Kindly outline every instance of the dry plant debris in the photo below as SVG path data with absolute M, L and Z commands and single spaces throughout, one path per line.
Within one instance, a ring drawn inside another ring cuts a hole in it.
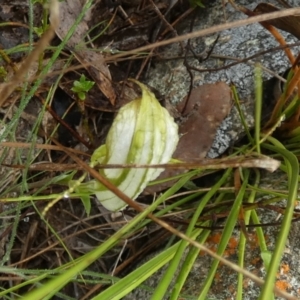
M 96 1 L 93 9 L 99 8 L 100 13 L 96 18 L 110 19 L 107 33 L 102 41 L 100 36 L 93 45 L 89 40 L 89 29 L 93 18 L 91 9 L 88 16 L 79 23 L 75 31 L 66 44 L 67 57 L 73 54 L 81 65 L 68 68 L 63 80 L 70 81 L 73 75 L 78 76 L 78 70 L 85 68 L 90 79 L 95 81 L 99 89 L 93 89 L 94 96 L 89 98 L 99 98 L 108 103 L 98 106 L 83 103 L 83 113 L 87 126 L 82 128 L 87 130 L 81 136 L 77 133 L 73 134 L 77 140 L 92 150 L 104 141 L 113 116 L 110 112 L 114 112 L 125 103 L 135 98 L 138 93 L 131 84 L 126 81 L 128 77 L 143 77 L 144 67 L 159 53 L 154 49 L 157 47 L 222 30 L 226 27 L 267 20 L 264 15 L 229 25 L 224 25 L 201 32 L 191 33 L 179 38 L 174 25 L 181 20 L 179 15 L 185 10 L 190 13 L 194 11 L 185 4 L 181 5 L 180 1 L 173 6 L 168 8 L 168 1 L 143 1 L 127 2 L 123 1 L 112 9 L 107 6 L 110 1 Z M 211 146 L 218 127 L 227 116 L 232 108 L 232 96 L 230 87 L 222 81 L 211 84 L 204 84 L 191 90 L 182 104 L 178 107 L 179 125 L 181 138 L 174 157 L 183 160 L 183 164 L 177 169 L 165 164 L 169 176 L 199 167 L 199 159 L 204 159 Z M 106 223 L 93 207 L 90 219 L 86 217 L 80 208 L 80 203 L 67 203 L 62 202 L 49 210 L 47 216 L 50 224 L 61 235 L 75 255 L 88 251 L 112 234 L 116 227 Z M 47 225 L 35 213 L 33 206 L 22 209 L 22 218 L 28 215 L 35 214 L 30 223 L 20 229 L 14 253 L 11 257 L 11 266 L 26 268 L 40 267 L 51 268 L 51 261 L 58 265 L 69 258 L 54 236 L 49 233 Z M 96 170 L 90 168 L 85 162 L 85 157 L 89 155 L 78 150 L 63 148 L 54 137 L 50 139 L 58 146 L 46 145 L 37 145 L 37 149 L 45 149 L 49 152 L 44 153 L 29 166 L 23 160 L 18 164 L 9 161 L 5 161 L 5 167 L 9 166 L 16 169 L 25 169 L 31 171 L 30 175 L 35 175 L 43 160 L 50 161 L 43 164 L 45 170 L 51 171 L 45 175 L 38 173 L 38 181 L 30 180 L 28 190 L 33 194 L 62 169 L 63 163 L 74 169 L 83 169 L 100 181 L 139 212 L 144 209 L 102 178 Z M 80 15 L 83 2 L 67 0 L 60 4 L 60 23 L 57 17 L 57 9 L 52 13 L 50 27 L 37 44 L 36 48 L 19 67 L 19 62 L 15 63 L 17 71 L 8 82 L 2 84 L 0 104 L 8 105 L 7 98 L 16 88 L 20 87 L 30 69 L 33 74 L 40 66 L 36 62 L 56 32 L 57 36 L 64 42 L 69 31 Z M 274 170 L 279 166 L 278 162 L 264 158 L 247 158 L 243 160 L 223 160 L 220 164 L 211 162 L 210 168 L 247 167 L 261 167 L 264 161 L 266 169 Z M 149 213 L 148 217 L 164 228 L 207 252 L 206 248 L 192 240 L 172 227 L 167 223 Z M 93 266 L 108 274 L 108 269 L 118 260 L 113 250 L 109 260 L 104 259 Z M 50 106 L 44 105 L 53 115 L 59 115 L 56 119 L 70 131 L 78 129 L 60 119 L 70 108 L 64 109 L 62 114 Z M 63 192 L 62 188 L 54 184 L 43 191 L 45 196 Z M 31 147 L 30 143 L 25 144 L 8 142 L 0 145 L 4 147 Z M 147 237 L 132 243 L 133 251 L 127 249 L 130 254 L 134 254 Z M 0 235 L 7 237 L 13 232 L 10 224 Z M 88 286 L 80 286 L 80 294 L 85 296 L 89 294 Z M 35 97 L 45 98 L 45 92 L 41 88 Z M 38 132 L 45 141 L 50 135 L 43 133 L 43 127 Z M 73 289 L 68 286 L 63 292 L 73 296 Z M 285 17 L 297 10 L 293 9 L 282 13 Z M 18 187 L 11 192 L 22 194 L 22 189 Z M 168 33 L 174 37 L 168 40 L 162 40 Z M 25 79 L 30 82 L 37 78 L 31 75 Z M 136 58 L 144 58 L 144 62 L 141 66 Z M 118 52 L 115 56 L 111 53 L 130 49 L 127 53 Z M 43 210 L 44 202 L 37 205 L 39 210 Z M 277 11 L 270 18 L 275 18 L 281 13 Z M 41 65 L 48 64 L 48 59 L 44 58 Z M 120 60 L 126 56 L 130 57 L 124 63 Z M 115 62 L 109 70 L 107 62 Z M 113 35 L 117 39 L 106 43 Z M 70 163 L 70 158 L 76 162 L 76 167 Z M 71 94 L 69 86 L 66 90 L 67 94 Z M 15 102 L 10 101 L 9 106 L 14 106 Z M 142 20 L 148 11 L 147 20 Z M 82 231 L 77 236 L 78 226 Z M 17 91 L 15 101 L 20 98 Z M 109 54 L 105 53 L 106 48 L 110 49 Z M 70 100 L 72 106 L 76 105 L 74 101 Z M 261 5 L 259 9 L 263 10 L 265 6 Z M 22 234 L 26 235 L 26 239 L 22 239 Z M 89 239 L 84 233 L 89 232 Z M 151 50 L 150 55 L 144 51 Z M 97 219 L 95 227 L 93 218 Z M 151 43 L 156 39 L 159 43 Z M 277 25 L 276 21 L 269 24 Z M 54 155 L 49 150 L 56 151 Z M 61 66 L 54 65 L 60 70 Z M 57 68 L 50 71 L 55 73 Z M 33 116 L 38 113 L 35 109 Z M 66 216 L 63 220 L 60 215 Z M 50 245 L 47 251 L 46 244 Z M 218 257 L 213 253 L 209 253 L 213 256 Z M 155 192 L 160 190 L 157 186 Z M 57 62 L 63 63 L 64 59 Z M 6 194 L 7 198 L 12 194 Z M 142 33 L 138 36 L 142 28 Z
M 73 53 L 78 60 L 87 70 L 100 89 L 113 105 L 115 104 L 116 95 L 112 84 L 112 80 L 110 72 L 102 54 L 87 47 L 88 39 L 85 43 L 85 37 L 87 40 L 89 28 L 86 21 L 82 20 L 78 25 L 73 35 L 68 39 L 67 46 Z M 82 10 L 82 3 L 78 0 L 68 0 L 60 3 L 60 20 L 59 25 L 56 29 L 56 33 L 60 39 L 64 39 L 80 14 Z

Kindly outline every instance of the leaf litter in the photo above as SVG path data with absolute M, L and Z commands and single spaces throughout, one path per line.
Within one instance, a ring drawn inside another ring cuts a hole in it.
M 211 84 L 206 84 L 192 89 L 190 95 L 186 97 L 186 101 L 178 107 L 180 118 L 179 124 L 180 128 L 181 140 L 174 157 L 180 159 L 192 161 L 195 159 L 204 159 L 212 144 L 216 131 L 220 124 L 227 116 L 232 106 L 232 102 L 231 91 L 228 85 L 222 82 Z M 132 90 L 132 85 L 122 82 L 128 75 L 133 76 L 134 72 L 127 63 L 120 64 L 120 72 L 124 77 L 120 82 L 116 82 L 117 89 L 114 86 L 114 73 L 111 73 L 105 61 L 106 59 L 102 53 L 98 53 L 85 46 L 88 30 L 87 21 L 83 20 L 78 26 L 76 31 L 77 35 L 73 35 L 67 44 L 68 48 L 87 71 L 90 76 L 96 83 L 99 89 L 103 94 L 106 99 L 111 103 L 110 109 L 113 113 L 117 93 L 118 95 L 129 92 L 123 90 Z M 63 21 L 61 19 L 59 27 L 52 18 L 51 23 L 53 27 L 49 29 L 49 36 L 46 32 L 46 38 L 42 39 L 37 46 L 38 52 L 31 55 L 24 61 L 23 65 L 10 82 L 2 85 L 2 93 L 1 103 L 3 104 L 11 92 L 24 80 L 25 74 L 29 68 L 33 66 L 38 57 L 50 40 L 53 35 L 53 28 L 60 39 L 64 39 L 71 26 L 79 15 L 82 5 L 73 1 L 66 1 L 61 4 L 62 8 L 61 10 Z M 57 225 L 56 230 L 62 230 L 67 226 L 66 222 L 62 222 L 50 209 L 49 218 Z M 22 257 L 29 255 L 30 251 L 27 246 L 31 243 L 44 245 L 44 241 L 34 240 L 34 233 L 26 242 L 26 251 L 22 253 Z M 90 246 L 85 246 L 80 250 L 80 239 L 74 238 L 70 242 L 78 252 L 87 250 Z M 69 220 L 76 220 L 77 215 L 84 216 L 72 205 L 69 206 L 72 213 Z M 92 141 L 96 144 L 102 143 L 108 130 L 102 132 L 102 137 L 97 141 Z M 87 242 L 81 242 L 81 245 L 96 244 L 93 238 Z M 46 225 L 41 222 L 40 225 L 44 231 Z M 58 210 L 65 211 L 61 203 Z M 103 109 L 102 120 L 107 110 Z M 35 229 L 36 223 L 33 223 L 31 229 Z M 22 247 L 22 240 L 16 243 Z M 27 225 L 22 232 L 26 234 Z M 130 91 L 128 98 L 133 99 Z M 12 260 L 17 262 L 17 255 Z M 133 91 L 133 96 L 139 92 Z M 161 8 L 163 9 L 165 4 L 163 2 Z M 61 156 L 62 161 L 67 160 Z M 113 118 L 111 113 L 108 118 Z M 94 233 L 99 236 L 99 231 Z M 55 186 L 53 190 L 59 190 Z M 100 238 L 104 238 L 103 232 Z M 119 50 L 114 47 L 114 51 Z M 96 108 L 101 111 L 101 107 Z M 96 214 L 95 210 L 91 212 Z
M 89 29 L 86 20 L 83 19 L 78 25 L 75 32 L 69 39 L 66 46 L 70 49 L 77 59 L 87 70 L 102 92 L 114 106 L 116 96 L 112 84 L 110 72 L 102 54 L 94 51 L 86 46 L 87 41 L 85 42 L 84 38 L 88 38 L 88 33 Z M 56 33 L 61 40 L 63 40 L 78 17 L 82 10 L 82 3 L 78 0 L 68 0 L 60 3 L 60 18 L 59 25 L 56 29 Z M 86 16 L 90 14 L 87 12 Z

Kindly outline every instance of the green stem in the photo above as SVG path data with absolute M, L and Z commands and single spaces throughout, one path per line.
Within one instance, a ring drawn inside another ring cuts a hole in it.
M 294 202 L 296 198 L 297 200 L 298 185 L 299 163 L 295 155 L 289 151 L 287 151 L 283 145 L 278 141 L 271 137 L 269 137 L 266 139 L 274 145 L 264 144 L 262 146 L 270 150 L 281 154 L 285 161 L 287 167 L 288 181 L 288 189 L 289 191 L 286 208 L 283 218 L 282 224 L 275 244 L 275 248 L 273 253 L 267 273 L 265 283 L 262 288 L 259 300 L 269 299 L 273 291 L 276 275 L 286 243 L 290 228 L 294 210 Z

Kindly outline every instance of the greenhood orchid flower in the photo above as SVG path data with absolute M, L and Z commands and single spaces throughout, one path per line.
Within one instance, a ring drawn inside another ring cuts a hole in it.
M 164 164 L 170 161 L 175 150 L 179 139 L 178 132 L 178 127 L 174 120 L 166 109 L 162 107 L 152 92 L 144 85 L 138 81 L 132 80 L 142 89 L 142 96 L 132 101 L 121 108 L 118 113 L 109 131 L 105 144 L 99 147 L 93 154 L 91 158 L 91 166 L 93 167 L 98 164 L 143 164 Z M 103 169 L 99 171 L 104 176 L 108 179 L 119 189 L 134 200 L 142 192 L 149 182 L 155 180 L 163 170 L 163 168 L 119 168 L 115 169 Z M 76 192 L 81 193 L 95 194 L 97 198 L 105 208 L 111 211 L 118 211 L 126 207 L 127 204 L 96 180 L 92 180 L 82 184 L 76 188 Z

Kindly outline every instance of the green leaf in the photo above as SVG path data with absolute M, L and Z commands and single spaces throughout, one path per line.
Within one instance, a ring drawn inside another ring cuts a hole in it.
M 81 82 L 77 81 L 74 81 L 72 91 L 74 88 L 74 91 L 80 91 L 82 89 L 82 85 Z
M 85 100 L 86 96 L 86 94 L 82 92 L 80 92 L 79 91 L 78 96 L 80 100 Z
M 268 251 L 262 251 L 261 253 L 261 257 L 264 263 L 265 268 L 268 269 L 268 267 L 270 264 L 270 262 L 272 258 L 272 252 Z
M 203 8 L 205 7 L 202 2 L 202 0 L 189 0 L 191 6 L 194 7 L 198 7 L 196 6 Z
M 91 207 L 91 203 L 90 196 L 87 194 L 82 194 L 80 197 L 82 201 L 86 212 L 88 216 L 90 215 Z
M 71 89 L 72 91 L 76 93 L 80 100 L 85 100 L 86 97 L 86 93 L 92 88 L 95 83 L 91 81 L 87 80 L 84 74 L 82 74 L 78 82 L 77 80 L 73 82 L 73 86 Z

